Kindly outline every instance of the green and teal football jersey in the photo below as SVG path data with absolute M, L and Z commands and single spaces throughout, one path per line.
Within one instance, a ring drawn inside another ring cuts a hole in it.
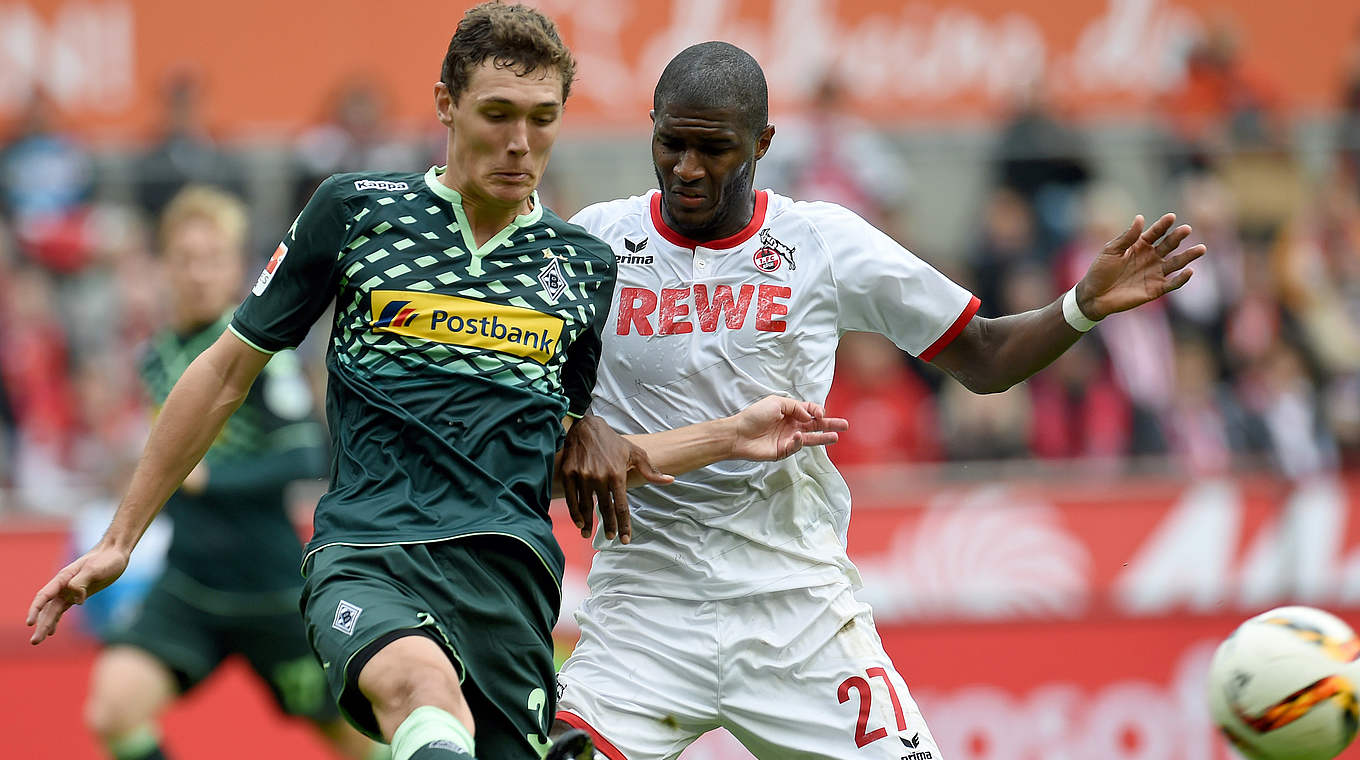
M 205 456 L 208 476 L 202 492 L 191 495 L 179 490 L 168 501 L 165 509 L 175 526 L 167 557 L 168 570 L 180 592 L 206 604 L 202 596 L 213 591 L 250 592 L 286 592 L 282 596 L 292 607 L 299 582 L 296 570 L 303 547 L 286 509 L 285 486 L 296 480 L 322 477 L 325 469 L 324 431 L 316 417 L 312 396 L 303 369 L 291 351 L 272 359 Z M 140 363 L 140 377 L 151 400 L 158 409 L 189 364 L 221 335 L 231 317 L 229 313 L 216 322 L 183 335 L 167 329 L 152 337 Z
M 239 337 L 264 352 L 295 346 L 329 305 L 335 307 L 329 350 L 327 406 L 333 454 L 330 489 L 318 505 L 310 553 L 329 544 L 370 545 L 432 541 L 471 535 L 497 534 L 515 537 L 531 545 L 558 579 L 563 557 L 552 535 L 548 514 L 552 461 L 562 439 L 562 416 L 583 413 L 589 403 L 617 268 L 610 247 L 533 201 L 533 208 L 482 245 L 476 245 L 458 194 L 439 181 L 440 168 L 424 174 L 337 174 L 323 183 L 290 230 L 229 326 Z

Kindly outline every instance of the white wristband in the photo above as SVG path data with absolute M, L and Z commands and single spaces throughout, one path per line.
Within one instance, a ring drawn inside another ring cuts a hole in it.
M 1074 286 L 1065 293 L 1062 302 L 1062 309 L 1064 318 L 1071 327 L 1080 332 L 1087 332 L 1097 324 L 1099 320 L 1091 320 L 1083 313 L 1078 305 Z

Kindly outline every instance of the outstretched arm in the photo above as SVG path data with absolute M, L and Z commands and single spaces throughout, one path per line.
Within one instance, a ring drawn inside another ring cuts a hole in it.
M 620 436 L 596 416 L 588 415 L 572 424 L 560 456 L 554 483 L 555 495 L 564 495 L 573 521 L 585 537 L 592 535 L 595 506 L 598 501 L 603 532 L 611 539 L 618 535 L 623 543 L 629 543 L 631 532 L 625 490 L 629 487 L 649 482 L 667 485 L 675 479 L 669 473 L 680 474 L 728 459 L 768 461 L 784 458 L 804 447 L 833 444 L 849 424 L 845 419 L 827 417 L 821 405 L 770 395 L 734 415 L 658 433 Z
M 1205 253 L 1203 244 L 1176 251 L 1192 230 L 1187 224 L 1171 230 L 1176 215 L 1166 214 L 1144 230 L 1144 217 L 1136 216 L 1129 229 L 1106 245 L 1075 288 L 1076 306 L 1091 321 L 1150 302 L 1184 285 L 1194 272 L 1186 267 Z M 974 318 L 957 338 L 932 360 L 972 391 L 980 393 L 1001 392 L 1037 373 L 1068 349 L 1083 334 L 1064 318 L 1062 298 L 1040 309 L 994 319 Z
M 37 592 L 27 616 L 26 624 L 35 628 L 30 642 L 36 645 L 55 632 L 60 617 L 71 605 L 83 603 L 88 597 L 113 583 L 126 568 L 129 556 L 153 518 L 214 441 L 230 416 L 243 402 L 254 380 L 271 356 L 254 349 L 228 331 L 189 365 L 170 393 L 152 429 L 147 445 L 108 530 L 96 546 L 66 567 Z

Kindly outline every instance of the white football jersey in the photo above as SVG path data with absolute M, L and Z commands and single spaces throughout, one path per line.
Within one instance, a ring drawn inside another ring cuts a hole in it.
M 618 260 L 618 279 L 604 340 L 592 410 L 624 434 L 658 432 L 729 415 L 772 393 L 823 404 L 831 384 L 839 336 L 848 331 L 877 331 L 914 356 L 929 360 L 962 330 L 979 306 L 976 298 L 855 214 L 835 204 L 794 201 L 769 191 L 759 191 L 752 222 L 733 237 L 698 245 L 664 225 L 658 190 L 646 195 L 592 205 L 570 220 L 611 245 Z M 845 553 L 851 494 L 822 447 L 811 447 L 779 462 L 726 461 L 679 476 L 674 484 L 630 489 L 634 538 L 628 546 L 596 536 L 597 552 L 588 579 L 592 593 L 611 591 L 686 599 L 717 599 L 846 581 L 858 588 L 858 574 Z

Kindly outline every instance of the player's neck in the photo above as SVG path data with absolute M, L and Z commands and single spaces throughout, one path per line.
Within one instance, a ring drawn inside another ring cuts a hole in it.
M 479 192 L 469 183 L 460 183 L 446 172 L 439 176 L 439 181 L 459 193 L 464 214 L 476 244 L 481 246 L 512 223 L 519 216 L 533 211 L 533 199 L 532 195 L 516 203 L 505 203 Z
M 716 216 L 708 226 L 692 229 L 676 223 L 665 203 L 661 204 L 662 219 L 671 229 L 692 240 L 701 243 L 725 239 L 735 235 L 749 225 L 755 213 L 756 195 L 753 188 L 748 188 L 745 196 Z

